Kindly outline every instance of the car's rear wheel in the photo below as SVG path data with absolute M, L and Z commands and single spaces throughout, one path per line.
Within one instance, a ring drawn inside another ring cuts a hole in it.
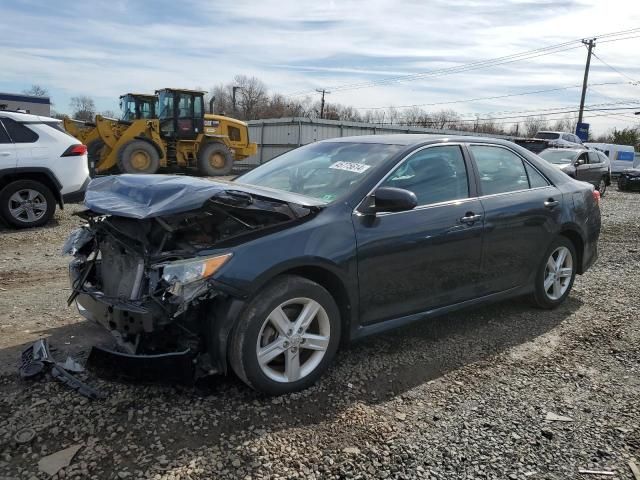
M 569 294 L 574 282 L 577 268 L 577 257 L 575 248 L 572 242 L 567 238 L 563 236 L 559 236 L 554 241 L 546 253 L 543 261 L 538 270 L 535 281 L 535 288 L 532 299 L 535 305 L 541 308 L 549 309 L 554 308 L 564 302 Z
M 605 176 L 603 176 L 600 181 L 598 188 L 600 195 L 601 198 L 604 197 L 607 189 L 607 180 Z
M 270 395 L 277 395 L 301 390 L 310 386 L 322 375 L 335 355 L 340 341 L 340 317 L 338 308 L 332 296 L 320 285 L 303 277 L 287 275 L 277 278 L 251 301 L 240 318 L 233 332 L 230 347 L 230 363 L 235 373 L 248 385 L 254 389 Z
M 15 227 L 20 228 L 24 228 L 37 227 L 45 224 L 52 218 L 55 212 L 55 199 L 53 194 L 47 186 L 40 182 L 33 180 L 17 180 L 6 186 L 0 193 L 0 214 L 6 222 Z

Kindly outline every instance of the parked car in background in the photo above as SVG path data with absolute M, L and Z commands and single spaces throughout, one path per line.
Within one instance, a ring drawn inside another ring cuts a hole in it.
M 619 176 L 617 184 L 620 191 L 640 191 L 640 168 L 630 168 L 622 171 Z
M 599 191 L 601 196 L 605 195 L 607 187 L 611 184 L 611 168 L 607 157 L 601 152 L 591 149 L 587 149 L 582 148 L 551 148 L 543 150 L 538 155 L 561 170 L 568 175 L 573 178 L 593 184 Z
M 574 147 L 581 146 L 583 142 L 577 135 L 571 133 L 555 131 L 538 131 L 534 137 L 536 139 L 540 139 L 547 140 L 550 147 Z
M 168 361 L 180 366 L 183 376 L 233 371 L 252 388 L 274 395 L 308 388 L 327 369 L 342 340 L 351 340 L 454 310 L 525 294 L 540 308 L 555 308 L 568 297 L 576 275 L 585 272 L 596 259 L 600 226 L 599 195 L 591 185 L 571 179 L 534 154 L 510 142 L 496 139 L 421 135 L 382 135 L 339 138 L 313 143 L 284 154 L 231 181 L 160 175 L 122 175 L 93 179 L 85 198 L 87 225 L 72 233 L 64 249 L 75 256 L 70 265 L 72 296 L 82 314 L 113 332 L 118 350 L 92 349 L 90 364 L 123 365 L 120 373 L 127 375 L 143 366 L 148 373 L 155 358 L 161 363 L 163 379 L 179 368 L 168 367 Z
M 601 143 L 587 143 L 584 145 L 602 152 L 611 161 L 611 170 L 613 174 L 619 174 L 624 170 L 638 166 L 635 151 L 633 146 Z
M 86 147 L 64 131 L 61 121 L 53 118 L 8 111 L 0 111 L 0 218 L 13 227 L 20 228 L 41 226 L 50 220 L 54 214 L 57 203 L 62 209 L 65 202 L 82 201 L 85 188 L 89 181 L 89 174 Z

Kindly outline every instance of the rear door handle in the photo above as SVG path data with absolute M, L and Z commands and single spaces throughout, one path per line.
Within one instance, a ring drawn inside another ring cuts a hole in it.
M 559 205 L 559 201 L 558 201 L 551 198 L 544 202 L 544 206 L 547 208 L 551 209 Z
M 467 213 L 464 217 L 460 218 L 460 222 L 463 223 L 468 224 L 472 224 L 478 221 L 483 217 L 479 214 Z

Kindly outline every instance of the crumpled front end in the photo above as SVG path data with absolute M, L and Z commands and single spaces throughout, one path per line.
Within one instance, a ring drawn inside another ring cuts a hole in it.
M 112 367 L 119 364 L 122 375 L 149 378 L 159 377 L 190 378 L 217 372 L 217 363 L 207 345 L 216 319 L 212 317 L 216 302 L 224 302 L 230 297 L 242 297 L 242 293 L 213 279 L 216 272 L 233 259 L 233 245 L 300 219 L 306 209 L 291 206 L 283 202 L 258 199 L 243 193 L 221 192 L 197 210 L 143 218 L 134 218 L 87 210 L 78 214 L 88 223 L 72 233 L 63 248 L 63 253 L 73 255 L 69 268 L 72 291 L 68 304 L 75 302 L 79 311 L 85 317 L 104 326 L 116 340 L 114 350 L 93 350 L 89 363 Z

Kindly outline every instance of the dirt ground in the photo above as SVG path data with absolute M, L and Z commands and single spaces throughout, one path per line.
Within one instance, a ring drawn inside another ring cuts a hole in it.
M 53 478 L 151 478 L 155 479 L 262 478 L 441 478 L 515 479 L 634 478 L 628 463 L 640 464 L 640 195 L 610 191 L 602 203 L 603 221 L 599 262 L 577 281 L 568 302 L 554 311 L 538 311 L 519 299 L 449 315 L 361 341 L 342 349 L 333 367 L 318 384 L 305 392 L 272 399 L 254 393 L 233 377 L 218 377 L 197 389 L 109 382 L 90 374 L 81 377 L 107 394 L 107 400 L 89 401 L 49 378 L 26 382 L 17 376 L 16 367 L 21 349 L 37 338 L 48 337 L 60 360 L 69 352 L 82 359 L 92 344 L 106 340 L 104 332 L 81 318 L 66 302 L 69 292 L 65 258 L 58 253 L 67 235 L 81 220 L 71 215 L 79 206 L 66 207 L 48 227 L 29 231 L 0 230 L 0 479 L 49 477 L 37 469 L 40 458 L 72 445 L 82 445 L 70 464 Z M 37 432 L 31 443 L 17 444 L 13 435 L 25 426 Z M 579 473 L 580 469 L 613 472 L 613 477 Z M 549 413 L 569 417 L 567 421 L 546 420 Z

